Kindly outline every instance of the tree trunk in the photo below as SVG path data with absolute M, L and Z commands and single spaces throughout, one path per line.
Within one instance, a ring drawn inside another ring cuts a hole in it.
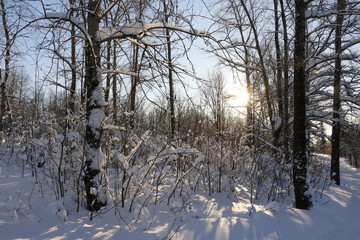
M 76 42 L 75 38 L 76 32 L 75 27 L 76 26 L 72 25 L 70 35 L 71 33 L 71 83 L 70 90 L 71 88 L 70 95 L 70 100 L 69 109 L 72 114 L 76 113 L 75 112 L 76 100 L 76 80 L 77 82 L 76 75 Z M 70 0 L 70 4 L 72 5 L 75 4 L 75 0 Z
M 8 80 L 10 72 L 10 62 L 11 54 L 10 50 L 11 46 L 11 42 L 10 35 L 7 23 L 6 13 L 6 9 L 5 5 L 4 0 L 1 0 L 0 5 L 1 5 L 2 21 L 5 37 L 5 64 L 4 77 L 0 79 L 0 90 L 1 94 L 0 113 L 0 131 L 6 130 L 5 129 L 7 125 L 5 122 L 7 120 L 12 121 L 12 119 L 11 118 L 7 119 L 6 114 L 6 106 L 8 102 L 6 84 Z
M 255 23 L 244 1 L 245 0 L 241 0 L 242 7 L 243 7 L 247 17 L 250 23 L 251 28 L 253 31 L 254 38 L 256 46 L 255 47 L 259 57 L 259 61 L 261 70 L 261 74 L 262 76 L 265 89 L 265 95 L 267 107 L 267 111 L 271 128 L 272 133 L 273 131 L 273 141 L 275 144 L 278 140 L 275 135 L 275 128 L 274 124 L 272 104 L 270 94 L 270 90 L 269 79 L 267 74 L 264 60 L 263 53 L 261 49 L 260 41 L 258 35 L 257 29 L 255 25 Z
M 112 81 L 112 95 L 113 109 L 113 114 L 114 124 L 116 125 L 118 124 L 117 115 L 117 75 L 115 74 L 113 74 Z M 116 42 L 114 42 L 113 47 L 113 68 L 116 69 L 117 65 L 116 48 Z
M 280 0 L 281 14 L 282 23 L 283 27 L 283 49 L 284 53 L 283 60 L 284 82 L 283 80 L 284 87 L 284 91 L 283 104 L 284 104 L 283 111 L 284 111 L 283 116 L 283 137 L 284 135 L 283 144 L 286 163 L 288 161 L 289 157 L 289 57 L 288 40 L 287 25 L 286 20 L 285 9 L 283 0 Z
M 332 136 L 331 140 L 332 144 L 331 165 L 331 179 L 334 180 L 336 185 L 340 185 L 340 166 L 339 162 L 340 154 L 340 133 L 341 129 L 340 118 L 340 114 L 341 102 L 340 98 L 341 86 L 341 73 L 342 69 L 341 62 L 341 56 L 340 56 L 342 52 L 341 48 L 342 42 L 342 28 L 344 17 L 343 13 L 345 9 L 346 5 L 346 0 L 337 0 L 337 15 L 335 29 L 335 50 L 336 54 L 334 76 L 334 81 L 333 85 L 334 89 L 333 102 L 333 117 Z
M 85 139 L 85 170 L 84 181 L 86 193 L 86 197 L 87 209 L 91 211 L 97 211 L 102 207 L 106 205 L 106 198 L 105 189 L 102 185 L 102 177 L 100 173 L 104 156 L 101 151 L 101 133 L 102 135 L 101 124 L 105 117 L 104 110 L 104 100 L 102 92 L 102 74 L 100 68 L 100 43 L 96 38 L 96 34 L 99 28 L 100 19 L 97 14 L 100 7 L 101 0 L 90 0 L 88 16 L 88 31 L 91 38 L 91 43 L 87 43 L 85 51 L 86 58 L 85 67 L 85 87 L 87 95 L 86 106 L 86 119 L 87 121 Z
M 70 112 L 74 114 L 76 111 L 75 112 L 76 100 L 76 80 L 77 82 L 76 75 L 76 45 L 75 34 L 76 34 L 75 30 L 75 26 L 72 26 L 71 29 L 71 65 L 72 63 L 71 70 L 71 85 L 70 98 L 70 102 L 69 106 Z
M 280 145 L 280 138 L 282 130 L 283 122 L 283 107 L 282 78 L 282 65 L 281 52 L 279 40 L 279 26 L 278 5 L 278 0 L 273 1 L 274 5 L 274 9 L 275 27 L 275 38 L 276 60 L 276 90 L 277 96 L 278 114 L 281 121 L 280 124 L 275 124 L 274 135 L 274 146 L 277 147 Z
M 174 101 L 175 96 L 174 91 L 173 70 L 171 48 L 171 43 L 170 32 L 168 28 L 166 28 L 166 32 L 167 50 L 168 71 L 169 89 L 169 93 L 170 113 L 170 118 L 171 134 L 171 138 L 174 139 L 175 135 L 176 128 L 175 109 L 175 99 Z M 169 17 L 167 9 L 167 5 L 165 1 L 163 3 L 164 5 L 165 23 L 168 23 L 168 19 Z
M 106 110 L 106 115 L 110 114 L 109 113 L 109 107 L 110 107 L 108 103 L 109 101 L 110 96 L 111 80 L 111 45 L 111 41 L 110 39 L 107 43 L 106 49 L 107 51 L 106 55 L 107 69 L 109 72 L 107 73 L 106 80 L 106 84 L 104 96 L 106 105 L 107 105 Z
M 246 83 L 246 88 L 248 95 L 248 101 L 246 107 L 246 126 L 248 130 L 247 133 L 251 135 L 247 138 L 247 142 L 248 146 L 252 146 L 255 144 L 254 139 L 254 128 L 253 109 L 253 92 L 250 75 L 250 70 L 247 68 L 245 69 Z M 249 55 L 247 50 L 244 46 L 245 59 L 244 63 L 247 67 L 249 65 Z M 243 33 L 242 35 L 242 39 L 243 37 Z
M 294 58 L 294 131 L 293 154 L 293 179 L 295 194 L 295 207 L 301 209 L 310 209 L 312 206 L 312 196 L 309 190 L 309 183 L 307 180 L 307 166 L 308 158 L 307 154 L 306 131 L 306 107 L 305 86 L 306 82 L 305 73 L 305 61 L 306 23 L 305 12 L 307 8 L 307 3 L 303 0 L 295 0 L 295 35 Z
M 130 115 L 129 124 L 131 129 L 133 129 L 135 125 L 135 120 L 136 100 L 136 96 L 138 80 L 138 76 L 131 76 L 131 81 L 130 100 L 130 109 L 129 109 L 131 114 Z M 133 72 L 138 74 L 138 62 L 139 50 L 139 46 L 135 44 L 133 46 L 133 59 L 132 68 Z
M 253 104 L 253 87 L 251 81 L 251 73 L 250 69 L 247 67 L 245 69 L 246 86 L 246 90 L 248 94 L 248 101 L 246 107 L 246 122 L 247 134 L 250 134 L 247 138 L 247 145 L 250 146 L 254 145 L 254 131 Z M 241 40 L 244 44 L 243 48 L 244 54 L 244 63 L 245 67 L 250 65 L 250 56 L 247 45 L 248 45 L 249 39 L 244 36 L 243 23 L 242 25 L 241 15 L 238 7 L 232 0 L 231 2 L 231 6 L 229 7 L 233 8 L 236 21 L 238 23 L 237 28 L 238 29 L 241 36 Z

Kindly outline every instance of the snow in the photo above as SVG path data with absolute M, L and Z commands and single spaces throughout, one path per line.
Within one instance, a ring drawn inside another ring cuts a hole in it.
M 102 73 L 100 69 L 98 69 L 98 74 L 97 79 L 99 84 L 96 87 L 92 92 L 92 94 L 89 100 L 90 102 L 89 106 L 97 106 L 90 110 L 90 112 L 88 126 L 90 127 L 97 138 L 100 138 L 100 130 L 105 118 L 105 113 L 103 108 L 106 104 L 102 93 L 102 89 L 101 85 L 102 81 Z
M 89 126 L 94 129 L 94 132 L 101 128 L 101 126 L 105 118 L 105 114 L 102 108 L 95 108 L 90 111 L 89 124 Z
M 123 131 L 127 130 L 123 127 L 118 126 L 111 124 L 104 124 L 102 128 L 103 130 L 107 129 L 108 130 L 119 130 Z M 118 140 L 120 139 L 115 139 Z
M 337 11 L 335 10 L 331 10 L 323 11 L 323 12 L 312 9 L 311 9 L 307 11 L 306 12 L 305 17 L 308 18 L 319 18 L 329 16 L 337 13 Z
M 272 119 L 274 122 L 274 131 L 276 131 L 281 127 L 282 123 L 282 119 L 281 117 L 273 116 Z
M 191 35 L 202 36 L 206 36 L 209 34 L 205 31 L 201 31 L 189 29 L 182 28 L 172 24 L 160 22 L 149 23 L 133 22 L 134 23 L 129 23 L 117 28 L 112 27 L 108 27 L 102 28 L 97 32 L 97 39 L 103 42 L 115 38 L 120 38 L 120 39 L 128 37 L 132 37 L 136 36 L 137 38 L 141 39 L 147 36 L 151 36 L 150 31 L 158 29 L 163 29 L 167 28 L 168 29 L 186 33 Z M 153 44 L 147 40 L 144 40 L 146 43 Z
M 66 13 L 65 12 L 53 13 L 46 12 L 45 16 L 42 18 L 47 19 L 58 19 L 68 21 L 75 25 L 82 33 L 83 35 L 84 33 L 85 38 L 90 39 L 90 37 L 86 28 L 83 21 L 81 21 L 76 18 L 69 13 L 71 13 L 70 11 Z
M 132 213 L 125 208 L 119 208 L 119 213 L 112 209 L 90 221 L 85 208 L 76 213 L 71 193 L 64 199 L 56 200 L 43 186 L 45 197 L 41 196 L 39 186 L 31 175 L 31 171 L 26 169 L 23 179 L 21 176 L 22 169 L 15 164 L 9 164 L 4 161 L 0 162 L 1 171 L 0 180 L 0 231 L 2 240 L 19 239 L 137 239 L 141 240 L 160 239 L 173 236 L 175 240 L 200 239 L 220 239 L 225 240 L 238 239 L 306 239 L 347 240 L 358 239 L 360 232 L 359 224 L 360 194 L 360 174 L 359 169 L 352 168 L 343 158 L 341 162 L 342 186 L 333 185 L 324 191 L 323 198 L 315 200 L 312 210 L 299 210 L 292 207 L 291 203 L 270 202 L 264 205 L 252 205 L 242 199 L 218 193 L 211 196 L 205 195 L 196 195 L 192 197 L 185 203 L 179 205 L 179 209 L 170 208 L 164 205 L 142 207 L 137 205 Z M 177 211 L 183 207 L 187 211 Z M 143 191 L 149 193 L 149 188 Z

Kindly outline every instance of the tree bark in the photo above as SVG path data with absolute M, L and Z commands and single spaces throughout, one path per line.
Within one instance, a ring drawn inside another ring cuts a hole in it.
M 5 0 L 1 0 L 0 5 L 1 6 L 2 20 L 4 30 L 5 38 L 5 64 L 4 77 L 0 79 L 0 90 L 1 94 L 0 113 L 0 131 L 4 131 L 6 127 L 5 120 L 9 120 L 11 123 L 12 119 L 11 118 L 7 119 L 6 114 L 6 106 L 8 102 L 6 84 L 8 80 L 10 72 L 10 66 L 11 50 L 10 52 L 11 47 L 11 43 L 10 34 L 7 22 L 6 13 L 6 7 L 4 1 Z
M 336 56 L 335 60 L 334 79 L 333 88 L 334 86 L 333 105 L 333 115 L 332 136 L 331 140 L 332 144 L 331 165 L 331 180 L 334 180 L 336 185 L 340 185 L 340 166 L 339 162 L 340 154 L 340 135 L 341 127 L 340 120 L 341 98 L 340 100 L 341 84 L 341 74 L 342 68 L 341 64 L 342 42 L 342 28 L 344 17 L 344 12 L 346 5 L 346 0 L 337 0 L 337 13 L 335 29 L 335 48 Z
M 274 146 L 276 147 L 280 146 L 280 142 L 281 140 L 280 138 L 282 130 L 283 122 L 283 107 L 282 78 L 282 67 L 281 52 L 279 38 L 279 25 L 278 4 L 278 0 L 273 1 L 274 5 L 274 9 L 275 27 L 275 31 L 274 35 L 275 39 L 276 59 L 276 89 L 277 97 L 278 113 L 280 120 L 281 118 L 281 123 L 279 124 L 275 124 L 274 135 Z
M 245 68 L 246 90 L 248 94 L 248 99 L 246 107 L 246 124 L 247 134 L 250 134 L 247 138 L 247 146 L 251 146 L 255 144 L 254 139 L 254 131 L 253 102 L 253 88 L 251 80 L 251 73 L 250 69 L 247 67 Z M 229 1 L 231 2 L 231 6 L 230 7 L 234 10 L 234 14 L 237 24 L 238 22 L 237 28 L 240 34 L 241 38 L 241 40 L 244 44 L 243 48 L 244 54 L 244 65 L 249 67 L 250 63 L 250 55 L 248 49 L 248 47 L 249 37 L 246 38 L 244 34 L 243 25 L 241 15 L 239 9 L 239 8 L 235 3 L 234 1 Z
M 306 84 L 305 69 L 305 62 L 306 24 L 305 12 L 307 9 L 307 3 L 303 0 L 295 0 L 295 35 L 294 58 L 294 130 L 293 153 L 293 179 L 295 194 L 295 207 L 301 209 L 310 209 L 312 206 L 312 196 L 309 190 L 309 183 L 307 180 L 307 172 L 308 174 L 307 165 L 308 161 L 306 135 L 306 105 L 305 88 Z
M 112 78 L 112 93 L 113 113 L 114 124 L 116 125 L 118 124 L 117 113 L 117 76 L 115 73 Z M 117 65 L 116 44 L 114 41 L 113 48 L 113 68 L 116 69 Z
M 104 110 L 104 100 L 102 92 L 102 77 L 100 67 L 100 42 L 96 39 L 96 34 L 99 29 L 100 19 L 98 15 L 101 0 L 89 0 L 88 25 L 88 31 L 92 41 L 87 43 L 85 51 L 86 58 L 85 67 L 85 87 L 87 96 L 86 103 L 86 119 L 87 121 L 85 137 L 85 170 L 84 181 L 86 193 L 86 197 L 87 209 L 91 211 L 97 211 L 102 207 L 106 205 L 106 195 L 104 194 L 105 188 L 102 187 L 102 177 L 100 173 L 104 156 L 101 151 L 101 133 L 102 135 L 101 124 L 105 117 Z
M 171 139 L 175 138 L 176 127 L 175 110 L 175 100 L 173 75 L 173 71 L 171 42 L 170 32 L 168 28 L 166 28 L 166 32 L 167 50 L 168 71 L 169 89 L 169 93 L 170 113 L 170 119 L 171 135 Z M 168 11 L 168 7 L 165 1 L 163 3 L 164 5 L 165 23 L 168 23 L 169 18 Z
M 76 83 L 77 79 L 76 72 L 76 41 L 75 37 L 76 33 L 75 27 L 76 26 L 72 25 L 70 35 L 71 33 L 71 83 L 70 90 L 71 88 L 70 94 L 70 98 L 69 109 L 72 114 L 76 113 L 75 112 L 76 100 Z M 70 4 L 72 5 L 75 4 L 75 0 L 70 0 Z
M 284 104 L 283 111 L 284 111 L 283 116 L 283 137 L 284 135 L 283 144 L 286 163 L 288 161 L 289 157 L 289 56 L 288 39 L 287 26 L 285 13 L 285 9 L 283 0 L 280 0 L 281 14 L 282 23 L 283 27 L 283 49 L 284 53 L 283 60 L 284 82 L 283 80 L 284 87 L 284 91 L 283 104 Z
M 130 113 L 129 125 L 132 130 L 135 126 L 135 119 L 136 103 L 136 99 L 137 85 L 139 81 L 139 80 L 138 76 L 131 76 L 131 81 L 130 100 L 130 110 L 129 108 L 131 115 Z M 138 66 L 139 50 L 139 46 L 135 44 L 133 44 L 133 59 L 132 68 L 133 72 L 138 74 Z
M 275 135 L 275 126 L 274 124 L 272 103 L 270 93 L 270 88 L 268 74 L 267 75 L 264 59 L 263 53 L 261 49 L 260 41 L 258 35 L 257 29 L 254 21 L 250 14 L 250 13 L 244 1 L 245 0 L 241 0 L 242 7 L 243 7 L 250 24 L 251 28 L 253 31 L 254 38 L 256 46 L 255 47 L 259 57 L 259 61 L 261 70 L 261 74 L 262 76 L 265 89 L 265 95 L 267 107 L 267 111 L 271 128 L 271 130 L 273 134 L 273 143 L 275 144 L 278 140 Z
M 105 96 L 105 102 L 108 103 L 110 95 L 111 81 L 111 73 L 109 72 L 106 77 L 106 84 L 104 98 Z M 110 40 L 108 41 L 107 42 L 107 47 L 106 45 L 107 54 L 106 52 L 107 70 L 110 71 L 111 69 L 111 40 Z M 107 112 L 108 114 L 108 111 Z

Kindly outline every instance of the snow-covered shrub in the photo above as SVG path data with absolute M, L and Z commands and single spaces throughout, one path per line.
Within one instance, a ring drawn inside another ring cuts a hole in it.
M 14 222 L 15 223 L 19 223 L 19 218 L 18 216 L 19 212 L 23 206 L 23 204 L 22 200 L 18 199 L 19 198 L 11 195 L 9 195 L 6 201 L 6 205 L 5 205 L 8 211 L 8 212 L 12 218 Z
M 330 176 L 330 163 L 328 159 L 328 157 L 317 154 L 312 154 L 309 163 L 309 169 L 311 185 L 313 189 L 313 197 L 316 198 L 321 198 L 324 190 L 328 187 L 329 187 L 331 183 Z
M 115 204 L 123 207 L 127 206 L 131 212 L 139 206 L 143 208 L 149 204 L 170 203 L 170 199 L 178 195 L 185 196 L 189 191 L 193 191 L 195 187 L 193 181 L 198 173 L 197 167 L 202 161 L 201 153 L 197 150 L 185 144 L 181 146 L 177 147 L 167 143 L 166 139 L 160 136 L 150 136 L 150 132 L 146 132 L 140 136 L 132 135 L 130 139 L 126 141 L 128 146 L 121 145 L 117 137 L 112 138 L 114 142 L 108 146 L 112 148 L 109 152 L 109 161 L 106 166 L 109 177 L 109 192 Z M 114 136 L 118 136 L 122 133 L 113 133 Z

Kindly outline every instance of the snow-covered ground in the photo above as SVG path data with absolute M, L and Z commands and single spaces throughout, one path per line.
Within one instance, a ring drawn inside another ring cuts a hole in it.
M 254 205 L 252 209 L 250 205 L 234 198 L 228 198 L 226 193 L 209 196 L 196 196 L 184 205 L 187 211 L 180 211 L 181 203 L 178 209 L 170 209 L 165 206 L 158 206 L 144 210 L 140 213 L 128 213 L 127 209 L 111 209 L 106 213 L 96 217 L 91 221 L 84 209 L 77 213 L 73 198 L 56 202 L 47 185 L 43 183 L 34 184 L 34 180 L 29 170 L 25 170 L 22 178 L 22 167 L 7 164 L 4 160 L 0 160 L 0 240 L 18 239 L 125 239 L 140 240 L 169 238 L 189 240 L 234 239 L 258 239 L 303 239 L 349 240 L 360 239 L 360 170 L 352 168 L 345 161 L 341 161 L 342 183 L 340 187 L 334 185 L 325 190 L 322 198 L 315 201 L 314 206 L 309 212 L 292 208 L 290 204 L 283 204 L 272 202 L 265 206 Z M 134 216 L 140 216 L 136 222 Z

